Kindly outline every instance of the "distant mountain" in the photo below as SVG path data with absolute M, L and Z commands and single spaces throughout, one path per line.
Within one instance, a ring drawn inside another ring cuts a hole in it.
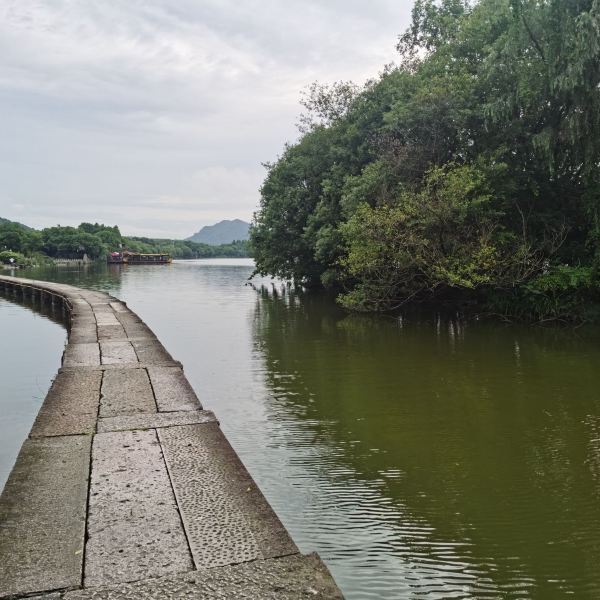
M 205 226 L 196 233 L 187 239 L 191 241 L 213 245 L 227 244 L 237 240 L 249 240 L 249 230 L 250 224 L 238 219 L 233 220 L 224 220 L 211 226 Z
M 11 224 L 16 225 L 26 230 L 31 230 L 32 228 L 18 222 L 12 221 L 8 219 L 0 217 L 0 225 L 2 225 Z

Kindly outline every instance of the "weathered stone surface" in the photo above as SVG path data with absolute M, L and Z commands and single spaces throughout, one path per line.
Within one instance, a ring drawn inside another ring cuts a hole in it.
M 262 557 L 258 545 L 240 507 L 228 490 L 228 473 L 224 471 L 222 462 L 201 441 L 212 425 L 199 425 L 166 429 L 158 431 L 196 567 L 215 567 L 256 560 Z
M 115 315 L 121 324 L 125 329 L 130 338 L 151 338 L 156 339 L 156 337 L 149 327 L 134 313 L 128 310 L 127 312 L 115 312 Z
M 110 417 L 140 413 L 156 413 L 157 408 L 146 369 L 128 369 L 116 369 L 105 372 L 102 383 L 102 391 L 100 403 L 100 417 Z
M 316 554 L 305 556 L 295 555 L 276 559 L 262 560 L 249 563 L 215 569 L 202 569 L 181 575 L 158 578 L 103 589 L 85 590 L 70 592 L 65 595 L 65 600 L 255 600 L 296 600 L 312 598 L 319 600 L 343 600 L 343 597 L 325 566 Z
M 90 434 L 95 431 L 100 397 L 101 372 L 69 370 L 58 374 L 53 383 L 44 401 L 31 430 L 30 437 L 54 436 L 80 434 Z
M 173 426 L 217 422 L 215 415 L 210 411 L 184 411 L 182 412 L 168 412 L 149 414 L 143 414 L 102 418 L 98 422 L 98 432 L 119 431 L 139 429 L 151 429 L 169 427 Z
M 148 364 L 164 363 L 165 362 L 173 361 L 173 357 L 169 354 L 161 343 L 156 339 L 148 338 L 150 339 L 132 339 L 131 342 L 134 348 L 140 362 Z
M 182 369 L 175 367 L 160 367 L 156 366 L 147 368 L 149 373 L 159 411 L 174 411 L 197 410 L 202 408 L 202 407 L 194 391 L 184 375 Z
M 159 444 L 154 430 L 103 433 L 95 436 L 92 455 L 92 474 L 88 518 L 88 540 L 86 546 L 85 573 L 85 587 L 104 585 L 117 582 L 124 582 L 185 571 L 192 568 L 192 562 Z
M 98 343 L 69 343 L 66 348 L 63 359 L 63 367 L 100 366 L 100 349 Z
M 101 312 L 94 310 L 96 321 L 98 325 L 107 326 L 115 326 L 120 324 L 111 308 L 109 312 Z
M 271 507 L 221 430 L 215 426 L 209 426 L 203 433 L 202 445 L 221 463 L 223 472 L 227 478 L 228 492 L 236 501 L 241 508 L 264 557 L 274 557 L 297 552 L 297 548 L 287 531 Z M 197 435 L 192 435 L 196 442 L 189 447 L 194 453 L 200 441 Z
M 69 335 L 69 343 L 97 343 L 98 337 L 97 330 L 95 326 L 93 327 L 84 326 L 80 327 L 71 328 Z
M 118 323 L 115 325 L 98 325 L 97 329 L 98 333 L 98 338 L 101 340 L 127 340 L 127 335 L 123 327 Z
M 130 342 L 126 341 L 100 341 L 102 364 L 129 364 L 138 362 L 137 356 Z
M 142 363 L 135 362 L 137 363 L 132 363 L 122 364 L 118 363 L 112 364 L 105 364 L 96 366 L 80 367 L 75 367 L 78 369 L 103 372 L 104 371 L 119 370 L 131 368 L 136 369 L 147 369 L 156 367 L 158 365 Z M 161 366 L 176 367 L 180 369 L 182 368 L 182 364 L 177 361 L 166 363 L 161 363 Z M 60 372 L 73 369 L 72 367 L 68 368 L 63 368 L 59 369 Z M 198 409 L 197 405 L 194 410 Z
M 129 338 L 133 339 L 134 338 L 140 339 L 143 338 L 151 338 L 156 339 L 156 337 L 150 329 L 146 325 L 141 322 L 121 322 Z
M 167 428 L 158 430 L 159 436 L 196 566 L 209 567 L 238 563 L 274 555 L 279 555 L 297 552 L 296 547 L 241 463 L 216 423 Z
M 117 300 L 106 293 L 87 290 L 79 288 L 75 288 L 78 292 L 78 294 L 88 302 L 92 307 L 96 311 L 112 310 L 109 303 Z
M 84 299 L 79 297 L 75 297 L 71 296 L 71 297 L 64 298 L 71 304 L 73 312 L 88 311 L 92 311 L 91 305 Z
M 61 600 L 61 594 L 59 593 L 51 593 L 47 594 L 32 596 L 28 596 L 27 595 L 26 600 Z
M 82 298 L 77 297 L 71 299 L 71 303 L 75 306 L 87 308 L 91 308 L 89 304 L 86 300 Z
M 81 323 L 74 323 L 72 320 L 70 330 L 71 335 L 79 334 L 80 335 L 87 335 L 91 334 L 95 337 L 93 341 L 97 341 L 97 333 L 98 329 L 95 321 L 88 323 L 89 322 Z M 75 341 L 74 339 L 70 341 Z
M 115 312 L 120 313 L 128 313 L 130 312 L 126 305 L 126 303 L 122 302 L 109 302 L 110 306 Z
M 89 310 L 75 309 L 70 312 L 71 324 L 77 326 L 92 326 L 95 328 L 97 324 L 92 309 L 88 308 Z
M 130 311 L 124 312 L 120 311 L 115 313 L 115 315 L 119 321 L 123 326 L 130 325 L 146 325 L 139 316 L 134 313 Z
M 96 330 L 97 324 L 95 319 L 92 314 L 89 316 L 81 316 L 77 315 L 75 316 L 71 316 L 71 327 L 76 329 L 81 327 L 84 328 Z
M 114 314 L 107 296 L 103 294 L 97 299 L 88 297 L 88 302 L 94 311 L 96 315 L 101 313 L 110 314 L 110 315 Z M 86 296 L 88 293 L 86 291 Z
M 28 440 L 24 444 L 0 499 L 0 597 L 11 594 L 26 594 L 80 585 L 81 581 L 91 437 L 87 436 L 70 436 Z

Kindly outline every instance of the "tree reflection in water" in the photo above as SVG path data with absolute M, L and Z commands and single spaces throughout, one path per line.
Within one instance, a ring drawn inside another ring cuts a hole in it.
M 284 286 L 258 288 L 254 327 L 257 347 L 264 357 L 270 398 L 268 418 L 281 423 L 291 454 L 298 449 L 319 486 L 307 517 L 324 538 L 332 531 L 331 543 L 323 541 L 321 546 L 350 581 L 364 576 L 364 571 L 381 569 L 373 580 L 389 587 L 384 597 L 454 596 L 559 597 L 570 592 L 581 598 L 600 594 L 600 533 L 598 417 L 600 413 L 597 330 L 585 337 L 566 330 L 530 328 L 462 320 L 455 315 L 372 317 L 345 314 L 322 297 Z

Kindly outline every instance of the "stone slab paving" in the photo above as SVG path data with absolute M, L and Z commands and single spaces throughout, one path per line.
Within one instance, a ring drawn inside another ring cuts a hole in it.
M 243 466 L 240 460 L 216 424 L 176 426 L 158 432 L 196 566 L 208 567 L 223 565 L 298 552 L 297 548 Z
M 83 336 L 81 335 L 94 336 L 90 343 L 95 343 L 97 340 L 97 325 L 92 317 L 88 319 L 87 317 L 75 317 L 72 321 L 72 335 Z M 74 343 L 78 340 L 75 340 L 70 337 L 70 343 Z
M 180 368 L 172 367 L 149 367 L 148 371 L 153 388 L 157 404 L 159 411 L 177 411 L 196 410 L 202 407 L 194 391 Z
M 158 340 L 150 338 L 134 338 L 130 340 L 132 345 L 140 362 L 148 364 L 158 364 L 173 361 L 173 357 L 169 354 Z
M 121 324 L 117 322 L 117 324 L 98 324 L 97 327 L 98 339 L 102 341 L 103 340 L 125 340 L 128 338 L 127 334 L 125 330 Z
M 0 289 L 15 297 L 35 295 L 43 301 L 61 302 L 69 319 L 69 340 L 63 356 L 63 364 L 46 397 L 0 499 L 0 600 L 26 598 L 43 600 L 225 598 L 342 598 L 332 578 L 316 555 L 302 556 L 225 437 L 212 411 L 204 411 L 179 362 L 175 361 L 149 328 L 124 303 L 104 293 L 58 284 L 0 276 Z
M 139 413 L 157 413 L 157 407 L 147 371 L 143 369 L 118 369 L 105 372 L 102 381 L 99 417 L 110 417 L 126 415 L 133 415 Z
M 154 334 L 141 319 L 131 312 L 117 312 L 114 314 L 124 328 L 130 338 L 157 338 Z
M 96 343 L 97 337 L 97 330 L 95 326 L 91 327 L 84 327 L 78 328 L 75 332 L 70 335 L 69 339 L 71 343 Z
M 113 431 L 156 429 L 175 426 L 217 422 L 215 415 L 210 411 L 197 410 L 197 411 L 168 412 L 149 414 L 140 414 L 121 416 L 102 418 L 98 419 L 97 429 L 98 433 Z
M 71 370 L 59 373 L 54 380 L 38 414 L 29 436 L 35 438 L 39 437 L 84 434 L 91 434 L 95 431 L 98 412 L 100 387 L 102 379 L 101 372 Z
M 188 571 L 193 567 L 177 506 L 155 430 L 114 432 L 99 434 L 94 437 L 92 456 L 92 471 L 89 501 L 84 585 L 92 586 L 143 579 L 148 577 Z
M 213 569 L 202 569 L 191 573 L 93 590 L 85 590 L 68 593 L 64 596 L 65 600 L 162 600 L 166 599 L 179 600 L 297 600 L 301 599 L 332 600 L 344 600 L 322 561 L 314 554 L 306 556 L 297 555 Z
M 98 326 L 120 326 L 120 324 L 109 305 L 105 305 L 107 306 L 106 310 L 101 312 L 97 309 L 94 311 L 96 320 Z
M 200 449 L 200 454 L 190 453 L 187 449 L 197 441 L 195 433 L 201 433 L 196 428 L 210 428 L 212 425 L 192 425 L 161 430 L 159 434 L 182 517 L 195 564 L 199 567 L 212 567 L 252 561 L 263 558 L 253 532 L 244 515 L 243 508 L 229 492 L 228 474 L 218 457 L 207 453 L 202 442 L 194 444 L 194 450 Z
M 80 307 L 73 308 L 71 314 L 71 323 L 78 326 L 87 325 L 91 325 L 95 327 L 97 323 L 92 310 L 88 304 L 87 310 L 84 310 Z
M 126 304 L 123 302 L 110 302 L 109 304 L 116 314 L 117 313 L 128 313 L 129 311 L 127 308 Z
M 36 439 L 25 441 L 0 499 L 0 597 L 62 588 L 77 587 L 81 585 L 91 436 L 69 436 Z
M 100 341 L 101 361 L 103 365 L 110 364 L 130 364 L 138 362 L 138 358 L 132 345 L 129 341 Z
M 100 365 L 100 348 L 98 342 L 92 343 L 69 343 L 66 348 L 63 359 L 63 366 L 68 367 L 95 366 Z

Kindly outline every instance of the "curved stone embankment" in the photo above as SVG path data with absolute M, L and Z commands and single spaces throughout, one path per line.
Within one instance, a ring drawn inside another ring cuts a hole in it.
M 213 413 L 204 409 L 184 375 L 181 364 L 174 360 L 147 326 L 122 301 L 103 293 L 54 283 L 0 276 L 0 290 L 8 297 L 30 297 L 63 307 L 69 333 L 61 367 L 46 397 L 0 498 L 0 599 L 37 596 L 48 600 L 224 598 L 342 598 L 332 578 L 316 554 L 301 554 L 225 438 Z

